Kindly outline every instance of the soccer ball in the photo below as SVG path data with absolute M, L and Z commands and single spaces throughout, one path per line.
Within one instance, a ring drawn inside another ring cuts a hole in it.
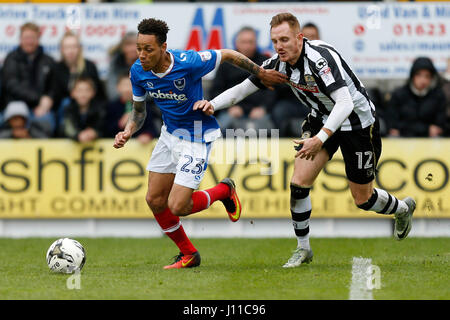
M 61 238 L 52 243 L 46 254 L 46 258 L 48 266 L 52 271 L 62 273 L 72 273 L 77 270 L 81 271 L 84 265 L 86 258 L 85 250 L 81 244 L 77 241 L 72 239 L 66 238 Z

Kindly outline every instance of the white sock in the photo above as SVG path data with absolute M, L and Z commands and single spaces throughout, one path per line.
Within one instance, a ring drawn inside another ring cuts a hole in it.
M 304 236 L 297 236 L 298 243 L 298 247 L 303 248 L 301 249 L 311 250 L 309 239 L 309 233 Z
M 370 199 L 365 203 L 357 206 L 360 208 L 367 211 L 374 211 L 378 213 L 384 214 L 388 214 L 403 213 L 408 211 L 408 205 L 403 201 L 398 199 L 390 194 L 386 190 L 374 188 L 374 191 Z

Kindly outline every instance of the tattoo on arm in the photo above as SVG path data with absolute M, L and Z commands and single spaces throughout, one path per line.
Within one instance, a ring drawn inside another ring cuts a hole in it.
M 130 115 L 127 125 L 131 125 L 133 129 L 131 133 L 134 133 L 139 130 L 142 126 L 145 120 L 146 116 L 146 105 L 145 101 L 140 102 L 136 101 L 133 101 L 133 109 Z
M 259 75 L 261 71 L 259 66 L 252 61 L 244 55 L 240 53 L 239 53 L 232 55 L 231 62 L 235 65 L 257 76 Z

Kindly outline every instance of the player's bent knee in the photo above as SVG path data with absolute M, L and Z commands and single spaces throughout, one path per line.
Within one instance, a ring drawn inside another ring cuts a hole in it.
M 187 204 L 181 201 L 171 201 L 169 200 L 168 206 L 170 210 L 174 215 L 179 216 L 183 216 L 188 215 Z
M 163 210 L 167 207 L 167 199 L 163 198 L 165 197 L 159 196 L 151 195 L 147 193 L 146 197 L 146 201 L 151 210 L 155 213 L 157 213 Z

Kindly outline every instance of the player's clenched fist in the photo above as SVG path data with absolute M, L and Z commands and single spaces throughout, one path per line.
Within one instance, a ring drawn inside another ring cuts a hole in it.
M 124 146 L 126 142 L 130 139 L 131 135 L 131 132 L 129 131 L 122 131 L 118 133 L 117 133 L 115 137 L 114 146 L 114 148 L 120 148 Z
M 214 108 L 212 104 L 207 100 L 200 100 L 196 102 L 195 101 L 193 108 L 193 110 L 200 110 L 204 112 L 204 113 L 209 116 L 214 114 Z

